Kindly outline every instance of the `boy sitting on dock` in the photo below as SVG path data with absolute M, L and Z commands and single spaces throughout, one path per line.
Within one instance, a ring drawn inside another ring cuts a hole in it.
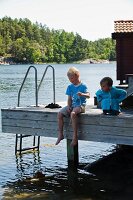
M 127 94 L 125 90 L 121 89 L 117 89 L 116 87 L 113 87 L 113 80 L 109 77 L 104 77 L 100 82 L 101 89 L 96 92 L 97 100 L 101 103 L 101 107 L 103 111 L 103 114 L 108 115 L 119 115 L 120 111 L 120 107 L 119 104 L 125 99 Z
M 59 131 L 58 138 L 56 142 L 56 146 L 57 145 L 61 142 L 60 141 L 64 139 L 63 130 L 64 121 L 63 120 L 64 117 L 68 117 L 70 116 L 74 133 L 73 134 L 73 138 L 71 144 L 71 146 L 73 146 L 77 145 L 78 141 L 78 132 L 77 115 L 80 113 L 84 113 L 85 111 L 86 102 L 86 98 L 89 98 L 90 96 L 89 91 L 88 93 L 87 86 L 83 83 L 82 83 L 80 79 L 80 75 L 79 70 L 74 67 L 72 67 L 68 70 L 67 74 L 68 78 L 71 83 L 67 88 L 66 93 L 67 96 L 68 94 L 67 106 L 63 107 L 59 112 L 58 115 L 58 119 Z

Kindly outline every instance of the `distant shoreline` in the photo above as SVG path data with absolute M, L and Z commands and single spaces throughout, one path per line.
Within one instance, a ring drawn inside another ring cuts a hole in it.
M 78 62 L 81 64 L 98 64 L 102 63 L 105 64 L 103 63 L 107 64 L 108 63 L 109 65 L 110 61 L 108 60 L 99 60 L 91 59 L 87 59 L 83 61 Z
M 41 64 L 39 65 L 44 64 L 49 65 L 49 64 L 53 65 L 51 64 L 105 64 L 103 63 L 108 64 L 109 64 L 113 62 L 117 62 L 116 61 L 102 60 L 88 59 L 84 59 L 86 60 L 71 62 L 73 63 L 55 63 L 57 62 L 49 63 L 16 63 L 12 61 L 7 62 L 9 61 L 4 61 L 2 62 L 1 60 L 0 65 L 36 65 L 39 64 L 37 65 Z

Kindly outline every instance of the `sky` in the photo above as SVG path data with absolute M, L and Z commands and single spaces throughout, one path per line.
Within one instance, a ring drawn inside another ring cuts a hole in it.
M 100 38 L 111 37 L 111 33 L 114 32 L 114 20 L 133 20 L 133 0 L 0 0 L 0 18 L 5 17 L 3 16 L 8 16 L 12 18 L 27 18 L 34 22 L 38 22 L 46 25 L 50 28 L 59 29 L 63 29 L 69 32 L 79 33 L 82 37 L 88 40 L 94 41 Z

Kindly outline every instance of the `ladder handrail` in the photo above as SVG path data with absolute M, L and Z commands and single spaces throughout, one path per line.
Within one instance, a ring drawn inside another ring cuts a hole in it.
M 52 68 L 53 74 L 53 102 L 55 105 L 55 70 L 53 66 L 49 65 L 48 65 L 45 70 L 42 77 L 38 86 L 38 93 L 39 91 L 45 76 L 48 69 L 48 68 Z
M 38 93 L 37 80 L 37 71 L 36 67 L 32 66 L 30 66 L 27 71 L 24 78 L 18 93 L 18 104 L 17 105 L 19 108 L 20 104 L 20 95 L 25 82 L 31 68 L 33 68 L 35 72 L 35 90 L 36 104 L 36 108 L 38 105 Z

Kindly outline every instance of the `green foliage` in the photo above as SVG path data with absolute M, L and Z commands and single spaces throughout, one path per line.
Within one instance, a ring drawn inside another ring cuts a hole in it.
M 29 19 L 25 18 L 26 19 L 12 19 L 9 17 L 5 17 L 0 20 L 0 56 L 5 56 L 10 55 L 16 63 L 27 63 L 50 62 L 65 63 L 83 60 L 91 58 L 96 60 L 101 59 L 115 60 L 115 42 L 110 39 L 112 38 L 100 39 L 96 41 L 91 42 L 82 38 L 78 33 L 75 34 L 72 32 L 69 33 L 63 30 L 51 30 L 45 25 L 40 24 L 36 23 L 32 23 Z
M 96 41 L 92 42 L 90 42 L 89 49 L 89 57 L 93 58 L 93 59 L 97 58 L 96 59 L 114 60 L 116 59 L 115 46 L 115 41 L 114 41 L 110 38 L 106 38 L 104 39 L 100 39 Z

